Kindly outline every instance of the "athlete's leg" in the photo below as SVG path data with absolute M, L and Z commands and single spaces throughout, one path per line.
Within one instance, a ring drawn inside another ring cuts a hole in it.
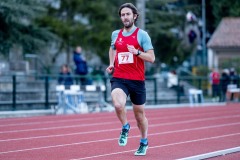
M 144 107 L 144 103 L 143 105 L 137 105 L 133 104 L 133 109 L 136 121 L 137 121 L 137 125 L 139 129 L 141 134 L 141 138 L 144 139 L 148 138 L 147 137 L 148 127 L 148 121 L 145 115 Z
M 141 134 L 140 145 L 139 147 L 134 154 L 136 156 L 145 156 L 147 152 L 148 146 L 147 131 L 148 133 L 148 121 L 145 115 L 144 109 L 144 105 L 133 105 L 134 114 L 137 121 L 137 125 L 139 129 Z
M 122 124 L 123 125 L 125 125 L 127 122 L 126 110 L 125 108 L 127 96 L 123 90 L 119 88 L 115 88 L 111 93 L 113 104 L 115 108 L 116 113 L 118 118 Z
M 130 130 L 130 126 L 127 122 L 127 118 L 125 106 L 127 97 L 125 93 L 122 89 L 118 88 L 114 88 L 116 89 L 113 89 L 111 94 L 112 96 L 112 100 L 115 107 L 115 109 L 118 119 L 121 121 L 122 125 L 122 129 L 120 133 L 120 136 L 118 142 L 119 146 L 125 146 L 127 145 L 129 130 Z

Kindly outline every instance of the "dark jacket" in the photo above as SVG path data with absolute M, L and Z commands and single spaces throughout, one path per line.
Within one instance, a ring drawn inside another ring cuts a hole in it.
M 232 84 L 236 84 L 237 86 L 238 88 L 239 86 L 239 79 L 238 75 L 234 72 L 230 72 L 230 80 Z
M 228 74 L 224 73 L 222 73 L 221 80 L 221 87 L 223 92 L 226 92 L 227 91 L 227 87 L 229 83 L 230 85 L 230 76 Z
M 59 73 L 58 84 L 61 84 L 67 86 L 73 85 L 73 79 L 70 73 L 63 73 L 61 72 Z
M 74 62 L 76 66 L 75 74 L 76 72 L 76 74 L 85 75 L 88 73 L 88 69 L 86 61 L 84 60 L 83 59 L 81 54 L 74 52 L 73 59 Z

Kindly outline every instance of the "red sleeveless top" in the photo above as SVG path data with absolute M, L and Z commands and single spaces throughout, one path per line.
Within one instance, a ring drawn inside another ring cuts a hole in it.
M 113 77 L 120 78 L 122 78 L 132 80 L 145 80 L 145 69 L 144 62 L 142 59 L 135 55 L 129 52 L 127 48 L 127 44 L 129 45 L 133 45 L 135 48 L 141 50 L 139 51 L 143 51 L 143 50 L 139 44 L 137 38 L 137 34 L 139 30 L 139 28 L 138 28 L 129 36 L 123 36 L 122 31 L 123 33 L 123 29 L 121 29 L 116 40 L 115 44 L 116 50 L 116 54 L 114 64 L 114 70 Z
M 212 78 L 211 76 L 212 80 L 212 84 L 219 84 L 220 82 L 220 74 L 218 72 L 214 72 L 211 74 Z

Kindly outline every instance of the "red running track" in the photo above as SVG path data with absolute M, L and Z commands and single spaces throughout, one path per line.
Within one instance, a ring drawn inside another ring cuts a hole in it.
M 240 104 L 229 104 L 224 106 L 200 107 L 196 107 L 192 108 L 188 107 L 161 109 L 146 109 L 146 113 L 149 123 L 148 140 L 149 138 L 149 148 L 146 156 L 140 157 L 136 157 L 133 155 L 139 144 L 139 134 L 133 114 L 131 110 L 128 111 L 128 119 L 131 125 L 131 129 L 127 146 L 123 147 L 119 147 L 117 141 L 120 133 L 121 125 L 114 113 L 100 113 L 72 115 L 48 116 L 21 118 L 12 118 L 0 119 L 0 160 L 81 160 L 85 159 L 98 160 L 132 160 L 136 159 L 145 160 L 165 160 L 182 159 L 217 151 L 235 148 L 240 146 Z M 212 158 L 213 160 L 218 159 L 240 159 L 240 152 L 234 153 Z

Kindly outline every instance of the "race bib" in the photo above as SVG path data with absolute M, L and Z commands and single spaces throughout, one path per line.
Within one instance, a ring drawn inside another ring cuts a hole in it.
M 121 52 L 119 53 L 118 54 L 118 60 L 119 64 L 125 64 L 134 63 L 133 56 L 133 54 L 129 52 Z

